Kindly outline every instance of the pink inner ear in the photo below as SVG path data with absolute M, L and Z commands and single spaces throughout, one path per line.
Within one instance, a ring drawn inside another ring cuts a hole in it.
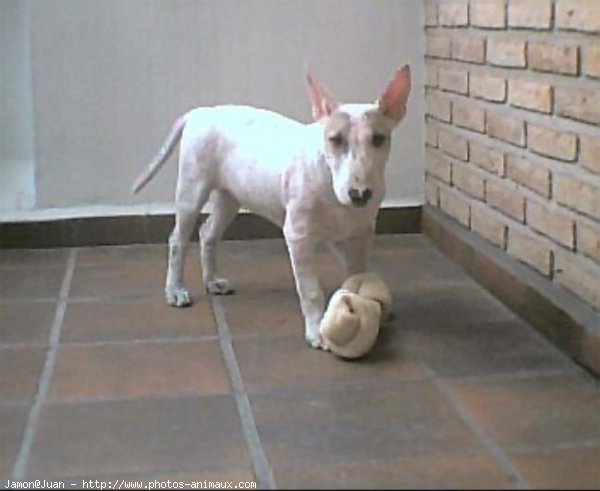
M 398 122 L 402 119 L 406 111 L 406 103 L 410 92 L 411 84 L 410 69 L 409 65 L 404 65 L 404 67 L 396 72 L 394 77 L 379 100 L 379 105 L 385 115 Z
M 334 111 L 337 106 L 337 104 L 329 94 L 323 89 L 322 89 L 309 73 L 306 76 L 312 108 L 312 115 L 315 120 L 319 120 L 330 115 Z

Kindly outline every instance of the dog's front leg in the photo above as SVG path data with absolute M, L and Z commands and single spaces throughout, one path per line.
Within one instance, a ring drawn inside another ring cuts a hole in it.
M 359 235 L 353 236 L 347 239 L 340 244 L 344 255 L 346 272 L 347 276 L 349 276 L 367 271 L 368 269 L 368 261 L 372 244 L 374 237 L 374 229 L 370 227 Z
M 307 239 L 292 239 L 286 236 L 286 243 L 290 258 L 296 286 L 305 323 L 305 337 L 307 341 L 312 347 L 319 348 L 324 348 L 319 331 L 319 326 L 324 310 L 324 294 L 316 269 L 315 253 L 316 245 L 311 241 Z

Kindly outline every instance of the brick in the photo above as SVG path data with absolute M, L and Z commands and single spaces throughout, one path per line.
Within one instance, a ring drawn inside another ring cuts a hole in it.
M 426 86 L 434 88 L 438 86 L 438 68 L 436 64 L 426 63 L 425 67 L 426 71 Z
M 451 183 L 451 164 L 439 155 L 430 150 L 426 151 L 425 165 L 425 169 L 427 173 L 434 176 L 447 184 Z
M 470 162 L 487 171 L 502 176 L 504 173 L 504 153 L 500 151 L 478 143 L 471 141 L 469 145 Z
M 590 123 L 600 124 L 600 89 L 583 88 L 562 86 L 563 87 L 555 87 L 555 110 L 558 115 Z
M 527 234 L 520 231 L 513 227 L 509 227 L 508 233 L 507 252 L 519 260 L 531 266 L 541 273 L 546 276 L 550 276 L 551 270 L 552 252 L 539 238 L 532 234 Z
M 465 138 L 444 128 L 440 128 L 438 131 L 438 143 L 443 152 L 451 156 L 464 161 L 468 160 L 468 142 Z
M 433 0 L 426 0 L 424 8 L 425 12 L 425 26 L 436 26 L 438 23 L 437 15 L 438 16 L 437 2 Z
M 445 0 L 438 5 L 438 20 L 440 25 L 453 27 L 460 26 L 464 26 L 468 25 L 468 2 L 465 0 Z
M 522 40 L 492 38 L 487 41 L 487 62 L 493 65 L 508 67 L 526 67 L 526 43 Z
M 504 0 L 479 0 L 471 3 L 471 25 L 483 28 L 496 28 L 503 29 L 506 25 L 506 20 Z
M 544 42 L 530 42 L 527 49 L 530 68 L 537 71 L 558 73 L 561 74 L 578 75 L 579 71 L 579 51 L 578 46 Z
M 549 170 L 525 158 L 513 155 L 506 155 L 506 176 L 512 180 L 522 185 L 546 198 L 550 197 L 551 183 L 551 174 Z
M 506 99 L 506 82 L 505 78 L 483 74 L 470 73 L 469 79 L 470 91 L 471 96 L 495 102 L 504 102 Z
M 470 129 L 481 133 L 485 132 L 485 111 L 482 107 L 466 102 L 454 101 L 452 105 L 452 120 L 454 125 Z
M 432 180 L 428 179 L 425 182 L 425 195 L 426 203 L 438 207 L 439 205 L 439 197 L 438 186 Z
M 552 4 L 551 0 L 511 0 L 508 5 L 508 23 L 510 27 L 538 29 L 550 29 L 552 20 Z
M 468 164 L 457 164 L 459 163 L 453 165 L 452 177 L 454 185 L 459 189 L 468 195 L 477 199 L 482 200 L 484 199 L 484 180 L 482 176 L 471 168 L 470 168 Z
M 439 193 L 440 203 L 440 207 L 443 211 L 451 216 L 467 227 L 469 227 L 470 221 L 470 207 L 466 198 L 459 197 L 458 194 L 445 189 L 440 188 Z
M 458 37 L 454 37 L 452 41 L 452 57 L 458 60 L 479 63 L 484 63 L 485 59 L 485 39 L 481 37 L 467 36 L 462 35 Z
M 500 211 L 504 214 L 521 222 L 524 222 L 525 214 L 525 201 L 523 195 L 517 190 L 516 186 L 511 186 L 489 178 L 486 182 L 486 201 L 494 208 Z
M 523 120 L 504 114 L 498 114 L 492 111 L 487 111 L 486 130 L 487 134 L 494 138 L 523 147 L 525 146 L 525 125 Z
M 587 32 L 600 32 L 600 2 L 597 0 L 558 0 L 556 8 L 556 25 L 558 29 L 586 31 Z
M 558 210 L 556 206 L 552 206 L 531 200 L 527 200 L 526 205 L 526 223 L 535 230 L 547 236 L 556 242 L 572 250 L 575 244 L 575 222 L 570 216 Z
M 523 80 L 521 79 L 509 80 L 509 103 L 514 106 L 541 112 L 546 113 L 551 113 L 552 109 L 552 88 L 550 84 Z
M 556 201 L 570 208 L 598 219 L 600 218 L 600 188 L 594 186 L 590 183 L 577 179 L 576 177 L 564 174 L 555 174 L 554 181 L 554 194 Z
M 600 44 L 593 44 L 586 47 L 584 53 L 583 67 L 582 69 L 584 74 L 589 77 L 593 77 L 600 78 Z
M 577 156 L 577 136 L 569 132 L 556 130 L 549 128 L 528 123 L 527 127 L 528 141 L 528 146 L 534 152 L 546 156 L 570 162 L 575 160 Z
M 451 104 L 449 99 L 436 91 L 428 91 L 426 95 L 426 110 L 428 114 L 442 121 L 450 122 L 451 118 Z
M 432 35 L 428 34 L 426 37 L 426 55 L 428 56 L 442 58 L 451 58 L 451 38 L 448 36 L 436 35 Z
M 490 212 L 480 207 L 471 206 L 471 228 L 490 242 L 499 247 L 504 248 L 506 239 L 506 232 L 507 228 L 505 224 Z
M 582 135 L 580 137 L 580 164 L 589 171 L 600 174 L 600 136 L 595 138 Z
M 425 141 L 428 146 L 434 147 L 438 147 L 437 130 L 437 126 L 430 122 L 427 122 L 425 129 Z
M 569 290 L 589 304 L 596 308 L 600 308 L 600 266 L 584 259 L 575 257 L 566 253 L 561 253 L 556 255 L 555 270 L 555 278 L 558 283 Z
M 583 254 L 600 263 L 600 225 L 593 226 L 578 220 L 577 225 L 577 249 Z
M 468 72 L 463 69 L 451 67 L 439 67 L 438 72 L 438 84 L 441 89 L 462 94 L 468 94 Z

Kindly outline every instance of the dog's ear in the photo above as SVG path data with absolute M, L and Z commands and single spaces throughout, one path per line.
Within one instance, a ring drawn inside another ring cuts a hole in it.
M 393 79 L 388 85 L 386 89 L 377 102 L 380 111 L 391 119 L 396 123 L 400 122 L 406 111 L 406 105 L 410 91 L 411 83 L 410 69 L 409 65 L 405 65 L 397 71 Z
M 334 112 L 338 105 L 334 98 L 315 81 L 311 74 L 307 72 L 306 78 L 312 109 L 312 115 L 315 121 L 319 120 L 330 115 Z

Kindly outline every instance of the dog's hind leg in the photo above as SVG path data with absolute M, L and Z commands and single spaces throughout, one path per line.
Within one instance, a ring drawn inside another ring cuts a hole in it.
M 216 277 L 217 255 L 217 246 L 225 231 L 236 215 L 239 208 L 239 203 L 231 194 L 224 190 L 214 190 L 212 197 L 213 211 L 207 220 L 200 227 L 199 234 L 204 287 L 209 294 L 218 295 L 226 295 L 234 292 L 234 291 L 227 279 Z
M 191 306 L 192 300 L 190 294 L 183 282 L 183 270 L 185 258 L 191 235 L 201 209 L 209 197 L 211 190 L 208 185 L 200 185 L 195 187 L 189 186 L 177 190 L 176 209 L 176 223 L 169 239 L 169 247 L 168 268 L 165 289 L 166 300 L 169 305 L 179 307 Z

